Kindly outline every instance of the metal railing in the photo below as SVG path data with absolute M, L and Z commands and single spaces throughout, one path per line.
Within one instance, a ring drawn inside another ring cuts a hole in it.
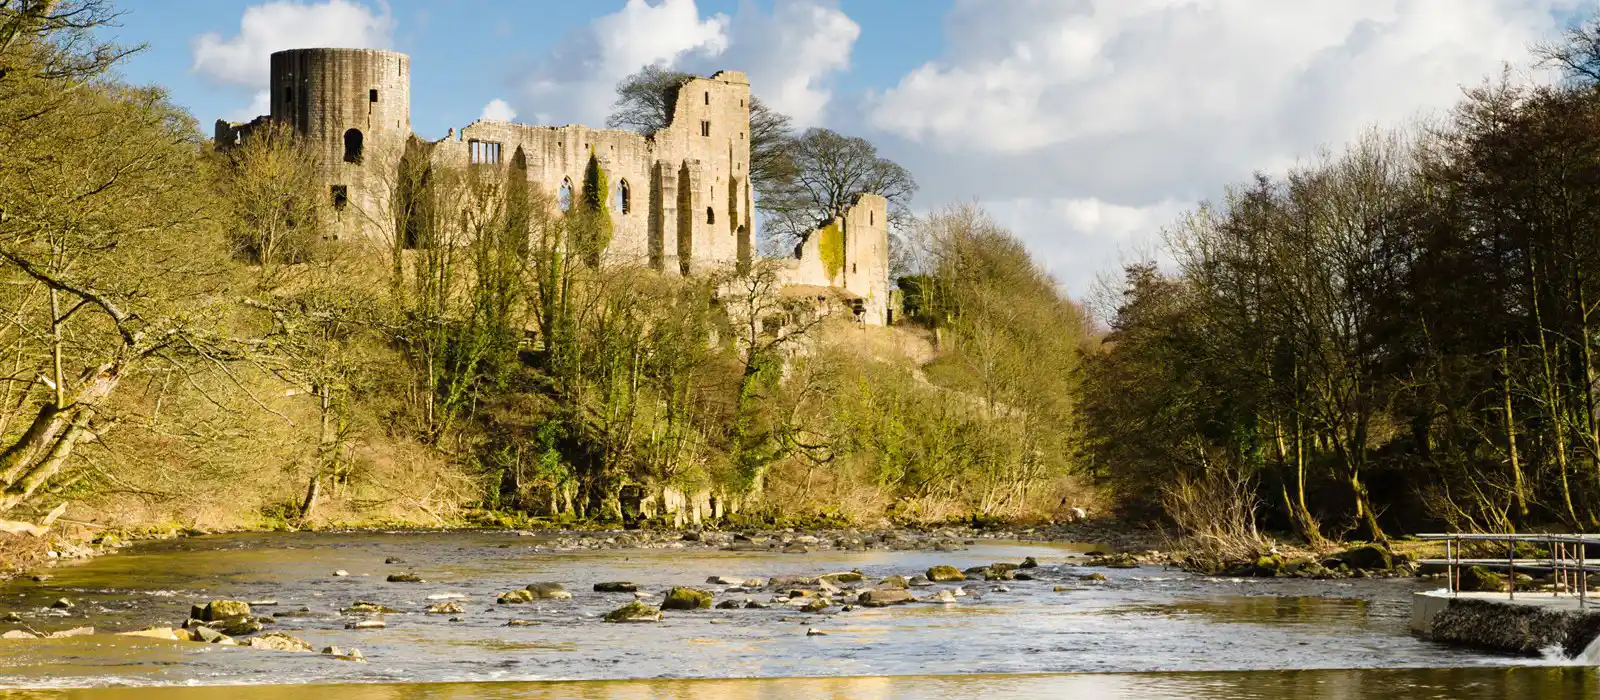
M 1586 559 L 1586 545 L 1600 546 L 1600 535 L 1481 533 L 1420 534 L 1417 539 L 1445 541 L 1445 559 L 1420 560 L 1419 565 L 1443 565 L 1446 569 L 1447 587 L 1455 597 L 1460 591 L 1462 567 L 1481 567 L 1506 570 L 1508 599 L 1515 599 L 1517 570 L 1548 571 L 1554 574 L 1553 595 L 1559 597 L 1563 590 L 1572 591 L 1575 585 L 1580 609 L 1586 607 L 1587 575 L 1591 572 L 1600 572 L 1600 562 Z M 1463 558 L 1463 543 L 1485 543 L 1479 548 L 1492 550 L 1496 543 L 1505 543 L 1506 558 Z M 1517 558 L 1516 546 L 1520 543 L 1543 546 L 1546 550 L 1546 556 Z

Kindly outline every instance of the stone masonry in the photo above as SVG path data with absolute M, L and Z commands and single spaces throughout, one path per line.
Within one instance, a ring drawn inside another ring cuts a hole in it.
M 645 264 L 663 271 L 689 275 L 747 265 L 753 260 L 753 193 L 748 180 L 750 83 L 742 72 L 724 70 L 708 78 L 693 78 L 680 88 L 669 126 L 652 134 L 577 126 L 538 126 L 479 119 L 431 145 L 432 160 L 447 165 L 503 165 L 521 148 L 530 181 L 564 205 L 579 198 L 588 157 L 593 151 L 608 176 L 614 233 L 604 258 L 607 263 Z M 410 119 L 410 57 L 397 52 L 371 49 L 309 48 L 275 52 L 270 59 L 271 114 L 248 123 L 216 122 L 215 139 L 220 148 L 241 142 L 266 119 L 291 123 L 322 154 L 319 170 L 333 205 L 335 235 L 381 239 L 392 234 L 388 183 L 413 134 Z M 794 287 L 827 289 L 868 325 L 888 323 L 888 265 L 886 204 L 882 197 L 866 194 L 833 222 L 828 236 L 813 234 L 784 265 L 784 283 Z

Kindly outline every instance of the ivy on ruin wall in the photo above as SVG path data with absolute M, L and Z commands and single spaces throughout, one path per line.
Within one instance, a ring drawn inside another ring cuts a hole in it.
M 818 245 L 819 253 L 826 277 L 830 281 L 835 280 L 844 267 L 844 234 L 837 219 L 818 231 Z

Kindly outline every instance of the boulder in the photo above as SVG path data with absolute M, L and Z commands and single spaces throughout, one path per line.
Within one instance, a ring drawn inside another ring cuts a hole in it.
M 362 630 L 385 629 L 386 624 L 383 620 L 377 619 L 369 619 L 347 623 L 345 629 Z
M 770 607 L 768 604 L 753 600 L 749 600 L 744 603 L 743 607 L 746 609 L 766 609 Z
M 521 619 L 512 619 L 507 622 L 505 626 L 512 627 L 521 627 L 536 626 L 540 623 L 536 621 Z
M 534 600 L 570 600 L 572 596 L 561 584 L 550 582 L 531 583 L 524 589 L 531 595 Z
M 813 613 L 819 613 L 831 606 L 831 603 L 828 599 L 818 598 L 809 601 L 799 608 L 802 612 Z
M 460 604 L 453 602 L 441 602 L 430 605 L 427 609 L 425 613 L 434 615 L 447 614 L 460 614 L 464 613 L 464 608 Z
M 206 626 L 203 625 L 194 627 L 191 631 L 191 639 L 195 641 L 214 644 L 222 643 L 226 640 L 231 641 L 227 636 Z
M 661 606 L 661 610 L 679 610 L 708 609 L 712 607 L 713 596 L 710 592 L 684 587 L 674 587 L 667 594 Z
M 419 576 L 413 573 L 402 573 L 398 574 L 391 574 L 386 577 L 386 581 L 391 582 L 414 583 L 420 583 L 424 580 Z
M 808 628 L 806 635 L 809 637 L 818 636 L 825 636 L 828 634 L 821 630 L 814 628 Z
M 950 590 L 939 590 L 929 602 L 945 604 L 953 604 L 957 602 L 955 594 Z
M 1024 560 L 1018 568 L 1026 569 L 1037 568 L 1039 565 L 1037 561 L 1034 557 L 1030 556 L 1024 559 Z
M 246 601 L 230 600 L 214 600 L 205 605 L 196 605 L 192 607 L 190 615 L 192 618 L 207 622 L 236 617 L 247 617 L 251 615 L 250 605 Z
M 1393 556 L 1390 551 L 1380 546 L 1368 544 L 1353 547 L 1337 555 L 1338 559 L 1352 569 L 1372 571 L 1392 569 L 1394 565 Z
M 1097 572 L 1084 575 L 1078 577 L 1080 581 L 1093 582 L 1104 582 L 1108 579 L 1104 574 Z
M 901 589 L 873 589 L 861 592 L 856 601 L 860 604 L 869 607 L 880 607 L 911 602 L 914 598 L 909 591 Z
M 1506 590 L 1506 585 L 1504 576 L 1481 566 L 1473 566 L 1459 572 L 1459 589 L 1466 591 L 1500 592 Z
M 67 598 L 60 598 L 52 603 L 49 607 L 53 609 L 68 610 L 75 607 L 73 603 Z
M 397 610 L 375 603 L 368 601 L 362 601 L 358 600 L 348 607 L 341 610 L 343 614 L 351 615 L 360 614 L 398 614 Z
M 740 601 L 729 599 L 718 603 L 715 607 L 718 609 L 738 609 L 744 606 Z
M 314 651 L 313 647 L 304 640 L 282 632 L 271 632 L 248 639 L 245 645 L 251 648 L 279 651 L 298 652 L 310 652 Z
M 662 616 L 660 610 L 652 606 L 640 602 L 633 601 L 606 614 L 603 618 L 605 622 L 614 623 L 627 623 L 660 622 Z
M 598 583 L 593 586 L 594 592 L 615 593 L 633 593 L 638 591 L 636 584 L 629 582 L 617 581 L 619 582 L 608 582 Z
M 516 604 L 531 603 L 535 598 L 533 593 L 525 589 L 518 589 L 501 594 L 496 600 L 497 604 L 505 605 Z
M 235 636 L 242 636 L 259 632 L 263 629 L 263 623 L 260 619 L 246 616 L 238 616 L 207 621 L 206 626 L 228 635 Z
M 895 589 L 904 590 L 908 588 L 910 584 L 907 578 L 903 576 L 896 575 L 887 577 L 878 582 L 877 588 L 886 589 Z
M 757 588 L 764 585 L 763 579 L 738 576 L 718 575 L 708 577 L 706 583 L 711 584 Z
M 35 639 L 38 635 L 22 630 L 10 630 L 0 634 L 0 640 L 18 640 Z
M 847 571 L 827 574 L 820 576 L 819 580 L 833 583 L 834 584 L 859 583 L 865 580 L 865 575 L 858 571 Z
M 361 663 L 367 662 L 359 649 L 351 647 L 328 646 L 323 648 L 321 653 L 325 655 L 329 655 L 339 659 Z
M 941 565 L 929 568 L 926 573 L 927 580 L 937 583 L 944 582 L 962 581 L 967 578 L 960 570 L 950 566 Z
M 49 633 L 46 638 L 55 639 L 93 635 L 95 631 L 93 627 L 78 627 L 65 630 L 61 630 Z

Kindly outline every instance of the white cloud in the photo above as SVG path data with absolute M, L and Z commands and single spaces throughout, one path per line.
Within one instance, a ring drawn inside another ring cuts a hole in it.
M 851 50 L 861 29 L 828 0 L 777 0 L 769 15 L 752 3 L 743 4 L 734 16 L 719 13 L 702 16 L 695 0 L 628 0 L 622 9 L 600 17 L 566 37 L 557 48 L 533 66 L 514 100 L 521 111 L 552 114 L 575 123 L 601 125 L 612 109 L 617 81 L 646 65 L 657 65 L 707 76 L 721 68 L 743 70 L 750 75 L 755 93 L 805 126 L 819 122 L 833 94 L 826 81 L 830 75 L 848 68 Z
M 496 98 L 487 103 L 483 109 L 479 119 L 486 120 L 511 121 L 516 117 L 517 113 L 504 99 Z
M 753 6 L 744 7 L 732 20 L 730 49 L 716 60 L 720 66 L 742 70 L 749 75 L 754 93 L 779 112 L 789 115 L 799 128 L 820 125 L 833 95 L 827 78 L 849 68 L 853 47 L 861 32 L 860 26 L 836 7 L 809 0 L 777 0 L 771 14 L 763 14 Z M 702 72 L 710 72 L 715 67 L 699 66 Z
M 1070 288 L 1082 292 L 1098 267 L 1115 263 L 1119 249 L 1151 249 L 1162 227 L 1188 203 L 1220 195 L 1225 185 L 1311 157 L 1320 146 L 1342 144 L 1371 124 L 1398 126 L 1421 113 L 1446 109 L 1460 99 L 1463 85 L 1477 84 L 1507 63 L 1527 65 L 1530 45 L 1559 31 L 1559 15 L 1595 5 L 1594 0 L 1347 0 L 1335 2 L 1285 2 L 1278 0 L 1017 0 L 1004 3 L 958 0 L 946 18 L 947 40 L 943 55 L 918 67 L 884 90 L 866 95 L 856 118 L 875 130 L 884 153 L 912 169 L 924 186 L 918 206 L 976 199 L 985 202 L 1041 255 Z
M 210 32 L 194 38 L 192 42 L 193 60 L 192 71 L 217 84 L 240 86 L 259 90 L 267 87 L 269 76 L 269 57 L 274 51 L 306 47 L 385 48 L 391 46 L 394 23 L 386 5 L 379 13 L 363 3 L 343 0 L 307 3 L 290 0 L 275 0 L 246 8 L 241 19 L 239 33 L 225 39 L 219 32 Z
M 532 104 L 553 108 L 556 113 L 583 124 L 601 125 L 613 104 L 615 85 L 620 79 L 646 65 L 671 66 L 697 52 L 716 56 L 726 49 L 729 18 L 721 13 L 702 20 L 694 0 L 666 0 L 653 4 L 647 0 L 629 0 L 620 11 L 600 17 L 564 39 L 549 56 L 541 60 L 521 86 L 524 111 Z

